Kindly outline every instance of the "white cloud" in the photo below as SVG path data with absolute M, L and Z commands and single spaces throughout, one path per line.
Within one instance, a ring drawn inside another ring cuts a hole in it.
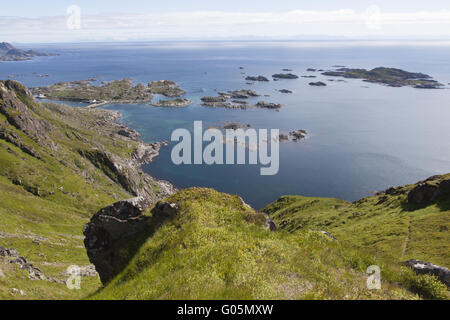
M 361 36 L 373 34 L 391 36 L 415 35 L 420 36 L 450 36 L 450 11 L 446 10 L 441 11 L 392 13 L 372 9 L 365 12 L 359 12 L 349 9 L 330 11 L 312 11 L 298 10 L 278 13 L 264 12 L 245 13 L 241 12 L 205 11 L 155 14 L 121 14 L 81 15 L 81 30 L 70 30 L 66 27 L 68 16 L 31 18 L 11 17 L 0 17 L 0 39 L 12 41 L 27 41 L 31 42 L 50 41 L 97 40 L 110 39 L 152 39 L 192 37 L 201 38 L 251 36 L 289 37 L 297 35 L 308 35 Z

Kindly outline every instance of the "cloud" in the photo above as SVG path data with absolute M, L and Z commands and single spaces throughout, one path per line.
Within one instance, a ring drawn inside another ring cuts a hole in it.
M 439 35 L 450 36 L 450 10 L 394 13 L 383 12 L 377 7 L 369 7 L 367 11 L 357 12 L 351 9 L 347 9 L 328 11 L 318 11 L 298 10 L 283 12 L 232 12 L 214 11 L 174 12 L 158 14 L 127 14 L 113 13 L 97 15 L 81 15 L 81 30 L 68 29 L 67 24 L 68 16 L 43 17 L 35 18 L 9 17 L 0 17 L 0 39 L 35 42 L 44 41 L 74 41 L 78 39 L 91 40 L 114 39 L 157 39 L 190 37 L 203 38 L 253 36 L 290 37 L 297 35 L 310 35 L 359 36 L 374 34 L 391 36 L 412 35 Z

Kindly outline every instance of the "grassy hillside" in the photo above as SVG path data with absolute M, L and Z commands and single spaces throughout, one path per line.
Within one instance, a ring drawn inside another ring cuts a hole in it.
M 292 233 L 284 230 L 271 232 L 264 227 L 265 216 L 246 206 L 238 197 L 220 193 L 209 189 L 195 188 L 181 191 L 165 200 L 169 203 L 176 203 L 179 208 L 176 214 L 169 219 L 162 221 L 159 215 L 155 215 L 155 210 L 151 211 L 148 232 L 144 236 L 143 244 L 125 269 L 101 291 L 90 298 L 97 299 L 415 299 L 420 297 L 404 288 L 420 287 L 429 294 L 444 297 L 445 287 L 427 277 L 424 282 L 411 272 L 396 265 L 386 264 L 384 260 L 363 253 L 343 243 L 334 241 L 328 236 L 316 231 L 304 230 Z M 366 268 L 374 263 L 383 267 L 386 277 L 381 290 L 369 291 L 366 286 Z
M 267 206 L 264 210 L 280 227 L 287 231 L 292 232 L 307 229 L 328 231 L 341 241 L 366 251 L 371 254 L 382 256 L 393 262 L 415 259 L 426 261 L 445 266 L 450 266 L 450 197 L 446 196 L 436 202 L 420 206 L 409 205 L 407 199 L 408 192 L 419 184 L 415 184 L 391 190 L 353 203 L 335 199 L 311 198 L 296 196 L 286 196 Z M 435 179 L 436 181 L 450 179 L 450 173 Z
M 123 198 L 129 198 L 133 196 L 104 168 L 94 165 L 92 161 L 82 156 L 83 152 L 97 148 L 126 159 L 130 157 L 139 143 L 115 133 L 120 129 L 113 121 L 117 116 L 106 110 L 86 110 L 53 104 L 40 104 L 34 101 L 23 86 L 13 81 L 0 81 L 0 246 L 15 249 L 24 257 L 38 268 L 47 276 L 64 280 L 68 278 L 61 274 L 71 265 L 85 266 L 90 264 L 84 247 L 82 229 L 93 214 L 103 207 Z M 102 285 L 97 277 L 83 278 L 81 291 L 69 291 L 65 285 L 46 281 L 33 281 L 28 279 L 28 273 L 16 264 L 11 264 L 0 256 L 0 268 L 6 277 L 0 277 L 0 299 L 63 299 L 82 298 Z M 13 288 L 22 290 L 26 295 L 15 294 Z M 33 130 L 41 124 L 48 130 Z

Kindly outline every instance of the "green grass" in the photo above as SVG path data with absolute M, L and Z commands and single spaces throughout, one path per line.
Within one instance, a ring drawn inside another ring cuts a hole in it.
M 407 193 L 416 185 L 410 185 L 401 188 L 398 194 L 373 196 L 353 203 L 335 199 L 313 198 L 297 196 L 286 196 L 267 206 L 264 210 L 282 229 L 293 234 L 307 230 L 327 231 L 337 238 L 344 246 L 350 246 L 375 258 L 380 259 L 387 265 L 393 266 L 402 261 L 417 259 L 448 267 L 450 263 L 450 222 L 449 217 L 450 199 L 446 196 L 436 203 L 421 207 L 413 207 L 407 204 Z M 422 292 L 424 297 L 431 297 L 440 298 L 445 295 L 445 286 L 432 283 L 423 277 L 410 274 L 406 277 L 387 273 L 391 280 L 400 282 L 412 290 L 417 290 L 428 285 L 439 289 L 429 289 L 436 294 L 428 292 L 426 288 Z M 440 179 L 449 179 L 450 175 L 445 175 Z
M 63 279 L 62 273 L 71 265 L 90 265 L 83 242 L 82 228 L 98 210 L 120 199 L 133 197 L 129 193 L 88 160 L 80 155 L 79 150 L 90 150 L 94 147 L 101 147 L 108 151 L 121 157 L 130 157 L 138 143 L 112 137 L 113 129 L 103 123 L 112 114 L 103 110 L 86 110 L 53 104 L 39 104 L 24 93 L 24 87 L 14 82 L 11 86 L 19 99 L 27 105 L 33 118 L 45 121 L 51 125 L 52 129 L 44 133 L 47 139 L 52 141 L 57 147 L 56 151 L 40 144 L 10 124 L 4 115 L 0 113 L 0 126 L 17 135 L 25 145 L 38 151 L 43 159 L 38 159 L 24 152 L 15 145 L 0 139 L 0 246 L 17 249 L 19 253 L 41 270 L 45 275 Z M 83 278 L 82 290 L 69 291 L 65 286 L 45 281 L 30 281 L 26 272 L 17 269 L 17 265 L 5 264 L 0 258 L 0 269 L 6 274 L 6 278 L 0 278 L 0 299 L 78 299 L 84 297 L 98 289 L 101 284 L 99 278 Z M 12 287 L 25 291 L 26 296 L 11 295 Z
M 103 289 L 90 298 L 95 299 L 373 299 L 418 299 L 417 295 L 411 293 L 392 282 L 384 282 L 381 291 L 369 291 L 366 287 L 366 267 L 378 263 L 376 259 L 364 256 L 350 248 L 332 240 L 319 232 L 308 230 L 292 233 L 286 231 L 270 232 L 263 227 L 265 219 L 263 215 L 245 207 L 236 196 L 227 195 L 208 189 L 193 188 L 181 191 L 166 201 L 178 203 L 180 209 L 176 216 L 166 221 L 160 221 L 160 216 L 153 216 L 149 223 L 149 232 L 145 241 L 127 267 Z M 398 268 L 392 272 L 399 275 Z

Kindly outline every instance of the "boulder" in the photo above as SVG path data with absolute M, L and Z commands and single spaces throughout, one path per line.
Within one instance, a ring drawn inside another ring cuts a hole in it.
M 277 230 L 277 226 L 276 225 L 273 221 L 269 216 L 269 215 L 266 214 L 265 217 L 266 215 L 266 221 L 264 225 L 265 228 L 270 231 L 273 232 Z
M 436 276 L 441 282 L 450 287 L 450 270 L 444 267 L 438 266 L 428 262 L 422 262 L 416 259 L 412 259 L 407 261 L 399 263 L 402 265 L 407 266 L 413 269 L 416 273 L 421 274 L 428 274 Z

